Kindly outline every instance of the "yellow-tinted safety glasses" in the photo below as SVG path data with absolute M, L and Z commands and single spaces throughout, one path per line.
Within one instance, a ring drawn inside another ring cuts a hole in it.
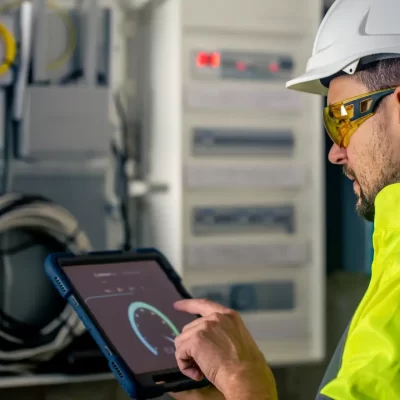
M 393 93 L 397 88 L 390 88 L 357 96 L 325 107 L 323 113 L 323 117 L 326 130 L 332 141 L 338 145 L 338 146 L 346 148 L 348 146 L 351 136 L 361 124 L 374 115 L 377 105 L 384 97 Z

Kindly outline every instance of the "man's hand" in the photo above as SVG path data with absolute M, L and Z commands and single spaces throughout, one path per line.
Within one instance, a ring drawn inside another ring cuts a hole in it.
M 184 327 L 183 331 L 175 340 L 177 363 L 183 374 L 194 380 L 201 380 L 204 376 L 223 394 L 226 399 L 238 399 L 277 400 L 276 388 L 274 378 L 263 356 L 237 312 L 207 300 L 190 299 L 177 302 L 175 308 L 181 311 L 201 315 L 201 317 Z

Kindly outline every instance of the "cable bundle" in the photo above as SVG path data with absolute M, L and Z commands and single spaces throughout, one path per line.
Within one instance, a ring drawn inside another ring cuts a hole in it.
M 38 328 L 17 321 L 0 310 L 0 340 L 3 344 L 0 354 L 0 371 L 20 372 L 32 369 L 37 362 L 49 360 L 55 354 L 70 344 L 74 337 L 78 336 L 85 332 L 85 328 L 71 307 L 67 304 L 59 316 L 44 327 Z M 22 229 L 48 238 L 64 246 L 65 250 L 77 254 L 85 253 L 91 250 L 91 245 L 85 233 L 79 229 L 77 220 L 64 208 L 43 197 L 35 196 L 29 196 L 13 193 L 0 196 L 0 236 L 14 230 Z M 7 275 L 12 275 L 12 268 L 7 261 L 6 250 L 2 251 L 4 262 L 4 281 L 7 282 Z

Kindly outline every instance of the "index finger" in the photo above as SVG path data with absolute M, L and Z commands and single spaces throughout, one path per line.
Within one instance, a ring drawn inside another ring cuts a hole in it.
M 175 303 L 174 304 L 175 309 L 192 314 L 196 314 L 204 317 L 210 315 L 214 313 L 226 313 L 232 310 L 228 309 L 228 308 L 216 303 L 209 300 L 203 299 L 184 299 L 186 300 L 181 300 Z

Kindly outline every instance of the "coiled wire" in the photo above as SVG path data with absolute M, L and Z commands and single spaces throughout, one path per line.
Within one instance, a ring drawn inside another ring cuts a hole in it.
M 0 23 L 0 34 L 1 40 L 3 44 L 4 50 L 4 59 L 0 65 L 0 76 L 6 74 L 11 68 L 15 61 L 17 52 L 17 47 L 15 39 L 11 31 L 4 24 Z
M 22 229 L 37 232 L 50 238 L 57 242 L 65 245 L 65 251 L 71 252 L 75 254 L 84 254 L 91 250 L 91 245 L 89 239 L 85 233 L 79 229 L 78 222 L 70 212 L 61 206 L 52 202 L 45 198 L 37 196 L 29 196 L 16 193 L 10 193 L 0 196 L 0 236 L 14 230 Z M 74 337 L 78 336 L 85 332 L 85 328 L 70 305 L 68 303 L 59 316 L 44 327 L 40 329 L 28 338 L 20 335 L 13 334 L 12 317 L 10 319 L 1 311 L 0 322 L 4 319 L 0 327 L 0 338 L 8 344 L 11 350 L 0 349 L 0 356 L 1 370 L 7 370 L 14 371 L 19 368 L 23 370 L 29 370 L 31 363 L 48 360 L 55 354 L 70 344 Z M 5 273 L 5 277 L 12 275 L 12 266 L 7 261 L 7 256 L 3 254 Z
M 47 71 L 57 71 L 64 67 L 70 60 L 76 51 L 78 39 L 77 29 L 69 12 L 66 8 L 59 6 L 55 0 L 47 0 L 47 5 L 61 20 L 66 30 L 67 40 L 67 45 L 64 51 L 56 59 L 49 62 L 47 66 Z M 8 70 L 15 58 L 16 54 L 15 40 L 4 27 L 0 32 L 0 37 L 2 37 L 7 53 L 6 52 L 5 62 L 0 69 L 0 75 L 8 71 Z M 8 12 L 16 9 L 21 6 L 24 2 L 31 2 L 31 0 L 10 0 L 0 5 L 0 13 Z M 0 0 L 1 3 L 4 0 Z

